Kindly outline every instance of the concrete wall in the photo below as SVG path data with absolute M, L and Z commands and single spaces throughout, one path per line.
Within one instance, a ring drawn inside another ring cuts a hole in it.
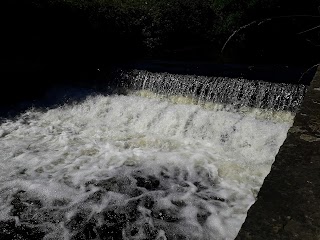
M 301 108 L 300 112 L 296 115 L 294 124 L 288 133 L 287 138 L 279 151 L 270 173 L 266 178 L 264 183 L 258 195 L 257 201 L 250 209 L 246 220 L 236 239 L 241 240 L 245 239 L 260 240 L 278 239 L 285 240 L 319 240 L 320 238 L 320 67 L 319 67 L 308 90 Z

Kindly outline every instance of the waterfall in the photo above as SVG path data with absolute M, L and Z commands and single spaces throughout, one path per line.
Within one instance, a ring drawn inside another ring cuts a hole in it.
M 279 84 L 241 79 L 155 73 L 134 70 L 121 75 L 119 87 L 126 89 L 125 94 L 94 94 L 79 102 L 68 103 L 51 109 L 30 109 L 14 119 L 5 119 L 0 125 L 0 235 L 5 238 L 64 239 L 118 239 L 141 240 L 145 239 L 230 240 L 235 238 L 268 173 L 292 123 L 304 95 L 305 87 L 301 85 Z
M 199 102 L 211 102 L 227 104 L 237 108 L 245 106 L 278 111 L 287 111 L 296 112 L 301 104 L 306 89 L 305 85 L 299 84 L 273 83 L 269 82 L 248 80 L 242 78 L 212 77 L 189 75 L 182 75 L 166 73 L 156 73 L 140 70 L 134 70 L 123 74 L 125 88 L 136 90 L 148 90 L 160 95 L 171 96 L 178 95 L 186 97 L 191 97 L 195 99 Z

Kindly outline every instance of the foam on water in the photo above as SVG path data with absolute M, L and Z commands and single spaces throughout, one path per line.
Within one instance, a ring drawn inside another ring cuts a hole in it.
M 1 125 L 0 137 L 0 223 L 14 221 L 17 226 L 23 225 L 41 232 L 45 239 L 234 239 L 245 219 L 248 208 L 252 205 L 259 190 L 292 123 L 293 115 L 288 113 L 267 114 L 268 110 L 254 109 L 236 112 L 218 108 L 186 103 L 185 98 L 167 99 L 152 97 L 141 97 L 141 92 L 127 96 L 101 96 L 91 97 L 79 104 L 65 106 L 45 111 L 30 110 L 15 120 L 8 120 Z

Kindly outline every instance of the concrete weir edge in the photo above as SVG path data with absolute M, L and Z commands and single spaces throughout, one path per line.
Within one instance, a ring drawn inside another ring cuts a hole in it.
M 295 118 L 294 123 L 290 130 L 284 143 L 281 147 L 276 157 L 270 173 L 265 179 L 263 186 L 261 188 L 256 201 L 250 208 L 246 219 L 236 239 L 237 240 L 267 240 L 271 239 L 292 240 L 320 240 L 320 123 L 320 66 L 317 71 L 308 89 L 301 107 Z

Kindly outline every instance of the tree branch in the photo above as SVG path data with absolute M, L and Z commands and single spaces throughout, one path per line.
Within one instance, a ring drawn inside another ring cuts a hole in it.
M 314 68 L 320 66 L 320 63 L 314 65 L 308 69 L 303 73 L 298 81 L 299 82 L 300 82 L 306 73 L 307 73 Z
M 306 30 L 301 32 L 297 33 L 298 35 L 301 34 L 311 31 L 315 29 L 320 28 L 320 25 L 317 25 L 317 26 Z
M 293 18 L 297 17 L 302 18 L 320 18 L 320 16 L 316 15 L 287 15 L 285 16 L 280 16 L 263 19 L 259 21 L 256 20 L 239 28 L 232 33 L 224 44 L 221 50 L 221 53 L 223 53 L 223 52 L 226 47 L 226 46 L 230 41 L 238 32 L 251 26 L 255 24 L 259 25 L 258 26 L 268 21 L 279 19 L 289 18 Z M 316 28 L 320 27 L 320 25 L 316 27 Z M 310 31 L 312 30 L 314 29 L 310 29 Z M 302 31 L 301 35 L 303 33 Z M 307 31 L 309 31 L 308 29 Z M 300 34 L 299 32 L 298 34 Z

